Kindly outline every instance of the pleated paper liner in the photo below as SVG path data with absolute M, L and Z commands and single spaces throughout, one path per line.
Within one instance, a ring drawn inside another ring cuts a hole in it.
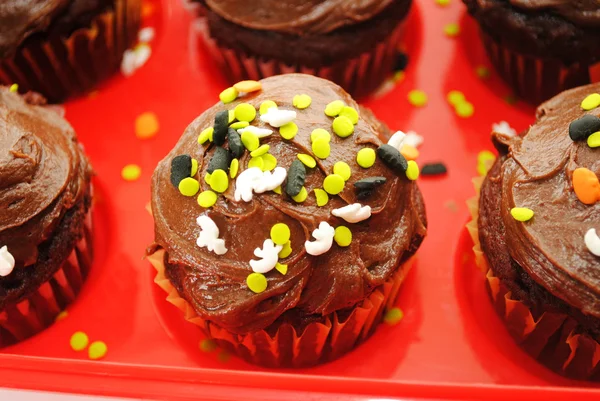
M 41 93 L 51 102 L 59 102 L 73 95 L 82 93 L 92 88 L 100 81 L 108 77 L 119 69 L 124 52 L 135 43 L 141 20 L 141 0 L 115 0 L 114 10 L 105 12 L 94 19 L 89 28 L 80 28 L 67 37 L 56 34 L 37 34 L 27 39 L 10 58 L 0 59 L 0 83 L 5 85 L 18 84 L 20 92 L 35 91 Z
M 277 328 L 273 327 L 243 335 L 234 334 L 197 315 L 192 306 L 180 296 L 165 274 L 165 251 L 161 249 L 147 258 L 157 271 L 154 282 L 168 294 L 167 300 L 182 311 L 186 320 L 201 328 L 204 333 L 218 343 L 221 347 L 253 364 L 270 367 L 302 367 L 311 366 L 338 358 L 352 349 L 367 338 L 381 321 L 385 310 L 393 306 L 402 283 L 413 263 L 413 258 L 406 262 L 382 285 L 373 291 L 371 295 L 352 309 L 341 312 L 335 312 L 323 317 L 321 321 L 310 323 L 300 331 L 288 323 L 281 323 Z
M 338 61 L 334 64 L 315 68 L 302 65 L 288 65 L 280 60 L 258 57 L 229 48 L 220 46 L 210 35 L 208 24 L 205 18 L 197 18 L 195 31 L 202 40 L 197 43 L 204 42 L 218 65 L 231 83 L 247 80 L 259 80 L 270 76 L 288 73 L 301 73 L 313 75 L 330 80 L 341 86 L 354 97 L 364 97 L 376 90 L 392 72 L 405 26 L 405 18 L 385 40 L 373 46 L 373 50 L 351 59 Z
M 75 245 L 69 256 L 63 263 L 53 276 L 28 297 L 17 304 L 8 307 L 0 311 L 0 348 L 7 346 L 26 339 L 36 334 L 52 324 L 59 313 L 65 309 L 75 298 L 79 292 L 92 264 L 93 255 L 92 228 L 92 215 L 89 211 L 84 226 L 83 236 Z
M 556 313 L 544 312 L 541 316 L 535 317 L 525 303 L 513 298 L 511 293 L 502 281 L 495 276 L 481 248 L 478 230 L 479 196 L 480 189 L 485 177 L 476 177 L 473 181 L 477 195 L 467 202 L 472 218 L 466 226 L 474 243 L 473 249 L 477 265 L 486 276 L 486 286 L 492 302 L 498 314 L 503 320 L 509 332 L 516 342 L 529 354 L 543 364 L 558 373 L 571 378 L 585 380 L 600 380 L 600 345 L 597 340 L 585 333 L 583 328 L 571 317 L 562 313 Z

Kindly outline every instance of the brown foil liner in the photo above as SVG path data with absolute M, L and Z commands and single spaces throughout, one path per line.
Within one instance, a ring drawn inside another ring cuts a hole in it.
M 197 315 L 192 306 L 180 296 L 164 273 L 165 268 L 164 263 L 165 251 L 161 249 L 147 258 L 157 271 L 154 282 L 168 294 L 167 300 L 182 311 L 186 320 L 200 327 L 204 334 L 213 339 L 223 348 L 251 363 L 269 367 L 302 367 L 311 366 L 338 358 L 349 351 L 372 334 L 377 324 L 381 322 L 385 310 L 393 307 L 402 283 L 413 264 L 412 258 L 400 268 L 382 285 L 375 289 L 370 296 L 342 316 L 336 312 L 323 317 L 322 321 L 310 323 L 300 332 L 288 323 L 281 324 L 276 328 L 271 327 L 266 330 L 261 330 L 242 335 L 234 334 Z
M 479 198 L 480 189 L 485 177 L 476 177 L 473 181 L 477 195 L 466 203 L 473 219 L 466 225 L 474 244 L 474 250 L 476 263 L 486 278 L 486 286 L 493 304 L 498 314 L 503 320 L 509 332 L 516 342 L 529 354 L 543 364 L 558 373 L 574 379 L 587 380 L 598 380 L 597 376 L 600 369 L 600 344 L 597 340 L 585 333 L 583 327 L 575 320 L 566 314 L 545 312 L 536 319 L 530 310 L 524 302 L 512 298 L 512 294 L 499 278 L 495 276 L 481 248 L 478 230 Z
M 393 71 L 394 64 L 401 38 L 404 31 L 406 19 L 402 21 L 386 39 L 374 46 L 372 51 L 364 53 L 356 58 L 340 61 L 332 65 L 316 68 L 300 65 L 290 65 L 275 59 L 267 59 L 220 46 L 210 35 L 208 24 L 205 18 L 198 18 L 195 31 L 199 34 L 202 41 L 198 41 L 201 52 L 203 41 L 220 68 L 232 84 L 244 80 L 259 80 L 270 76 L 291 73 L 302 73 L 316 76 L 330 80 L 341 86 L 354 97 L 364 97 L 376 90 Z
M 92 225 L 92 215 L 90 211 L 86 218 L 83 237 L 78 241 L 69 256 L 51 278 L 40 286 L 37 290 L 19 303 L 0 310 L 0 348 L 22 341 L 36 334 L 52 324 L 59 313 L 65 309 L 75 298 L 80 291 L 83 283 L 91 267 L 93 258 Z
M 80 28 L 67 37 L 56 34 L 38 34 L 26 40 L 10 58 L 0 59 L 0 83 L 5 85 L 18 84 L 20 92 L 35 91 L 41 93 L 52 102 L 59 102 L 72 95 L 84 92 L 92 88 L 95 84 L 111 75 L 119 69 L 124 52 L 136 42 L 141 20 L 141 0 L 115 0 L 114 10 L 98 15 L 92 22 L 89 28 Z

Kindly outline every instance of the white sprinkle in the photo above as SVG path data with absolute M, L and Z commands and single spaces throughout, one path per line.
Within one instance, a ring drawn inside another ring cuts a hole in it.
M 139 42 L 146 43 L 147 43 L 153 40 L 155 36 L 155 32 L 154 28 L 150 27 L 146 27 L 146 28 L 141 29 L 138 34 L 138 38 Z
M 0 276 L 3 277 L 8 276 L 13 270 L 15 266 L 15 260 L 12 254 L 8 250 L 7 246 L 3 246 L 0 250 Z
M 594 230 L 593 228 L 588 230 L 585 236 L 584 240 L 587 247 L 590 252 L 596 256 L 600 256 L 600 239 L 597 234 L 595 228 Z
M 259 139 L 262 138 L 272 135 L 273 131 L 269 129 L 259 128 L 255 126 L 249 126 L 244 128 L 238 129 L 238 133 L 241 135 L 245 132 L 249 132 L 255 134 Z
M 507 136 L 516 136 L 517 134 L 516 130 L 515 130 L 510 126 L 508 122 L 504 121 L 501 121 L 501 122 L 493 124 L 492 127 L 492 131 L 497 133 L 509 135 Z
M 305 241 L 305 248 L 308 254 L 316 256 L 326 253 L 332 246 L 333 240 L 335 233 L 335 229 L 330 225 L 326 222 L 321 222 L 318 228 L 313 231 L 312 235 L 317 241 Z
M 204 247 L 218 255 L 223 255 L 228 251 L 226 247 L 223 239 L 219 239 L 219 229 L 213 220 L 206 215 L 202 215 L 197 218 L 197 223 L 201 229 L 200 235 L 196 242 L 199 247 Z
M 121 65 L 121 71 L 123 75 L 127 77 L 131 76 L 148 61 L 151 55 L 152 51 L 150 47 L 146 44 L 139 44 L 133 49 L 129 49 L 125 51 L 123 57 Z
M 270 107 L 266 113 L 260 116 L 261 121 L 269 124 L 273 127 L 278 128 L 282 126 L 295 120 L 297 115 L 295 111 L 289 110 L 284 110 L 273 107 Z
M 280 186 L 285 180 L 288 172 L 282 167 L 276 167 L 272 173 L 268 171 L 264 172 L 259 167 L 252 167 L 239 174 L 236 180 L 236 188 L 234 193 L 234 197 L 236 201 L 244 200 L 246 202 L 250 202 L 253 197 L 253 193 L 262 193 L 273 190 Z
M 416 148 L 423 144 L 424 140 L 424 138 L 415 132 L 414 131 L 410 131 L 406 133 L 406 137 L 404 139 L 403 145 L 407 145 Z
M 392 146 L 398 150 L 399 151 L 401 151 L 406 135 L 405 133 L 401 131 L 397 131 L 397 132 L 393 134 L 391 138 L 388 140 L 388 144 Z
M 253 271 L 257 273 L 266 273 L 274 269 L 278 261 L 279 256 L 278 255 L 283 247 L 280 245 L 275 245 L 271 239 L 266 239 L 263 244 L 263 248 L 256 248 L 253 254 L 257 257 L 262 259 L 258 260 L 250 260 L 250 265 Z
M 363 206 L 359 203 L 353 203 L 355 204 L 348 205 L 344 207 L 332 210 L 332 214 L 345 220 L 350 223 L 356 223 L 368 219 L 371 215 L 371 207 L 367 205 L 368 206 Z
M 263 172 L 262 178 L 257 182 L 253 189 L 255 193 L 262 193 L 273 190 L 282 185 L 285 180 L 287 176 L 287 172 L 285 168 L 281 167 L 276 167 L 273 172 L 267 171 Z

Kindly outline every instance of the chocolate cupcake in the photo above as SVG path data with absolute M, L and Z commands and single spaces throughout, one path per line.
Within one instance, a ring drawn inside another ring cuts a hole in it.
M 92 252 L 90 211 L 92 195 L 91 181 L 92 171 L 71 127 L 54 108 L 44 106 L 45 100 L 35 93 L 21 96 L 0 86 L 0 348 L 29 337 L 51 324 L 55 318 L 76 296 L 91 265 Z
M 530 354 L 559 373 L 581 379 L 598 379 L 598 358 L 600 334 L 600 244 L 596 230 L 600 230 L 600 185 L 598 181 L 600 170 L 600 107 L 600 83 L 567 91 L 540 106 L 537 111 L 537 122 L 519 137 L 493 132 L 492 137 L 500 155 L 480 187 L 479 202 L 473 205 L 474 220 L 469 227 L 475 241 L 480 264 L 487 274 L 489 290 L 496 308 L 514 338 Z
M 367 110 L 360 108 L 344 90 L 329 81 L 307 75 L 291 74 L 240 84 L 244 95 L 219 103 L 194 120 L 170 154 L 158 165 L 152 180 L 152 210 L 155 222 L 155 242 L 147 251 L 158 272 L 156 282 L 169 293 L 168 300 L 183 310 L 187 319 L 201 327 L 217 343 L 251 362 L 268 366 L 307 366 L 334 359 L 364 340 L 381 320 L 384 310 L 392 305 L 414 254 L 427 232 L 423 200 L 415 181 L 419 172 L 415 161 L 406 161 L 394 145 L 383 145 L 379 136 L 388 136 L 390 131 Z
M 58 102 L 70 96 L 90 89 L 101 80 L 118 70 L 123 54 L 136 40 L 141 18 L 141 0 L 63 0 L 59 1 L 43 0 L 8 0 L 0 3 L 0 83 L 5 85 L 18 84 L 21 92 L 37 91 L 53 102 Z
M 595 0 L 582 0 L 578 1 L 554 0 L 531 1 L 521 0 L 463 0 L 472 16 L 478 21 L 484 44 L 491 61 L 500 74 L 513 88 L 519 97 L 536 104 L 548 99 L 564 90 L 600 80 L 600 4 Z
M 246 79 L 256 80 L 277 74 L 298 72 L 319 76 L 333 81 L 355 96 L 364 96 L 377 88 L 392 71 L 404 22 L 413 0 L 370 0 L 366 1 L 344 0 L 309 1 L 287 0 L 264 0 L 251 2 L 235 0 L 195 0 L 205 6 L 199 14 L 200 32 L 211 49 L 216 61 L 232 83 Z

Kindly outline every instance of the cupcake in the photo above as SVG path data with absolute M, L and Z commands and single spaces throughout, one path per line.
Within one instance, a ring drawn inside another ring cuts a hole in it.
M 600 185 L 598 181 L 600 147 L 600 83 L 569 90 L 541 105 L 537 111 L 537 122 L 520 136 L 493 133 L 492 138 L 500 155 L 483 181 L 475 184 L 480 189 L 479 200 L 472 205 L 474 221 L 468 226 L 474 239 L 478 262 L 487 275 L 488 289 L 495 307 L 513 337 L 532 356 L 559 373 L 579 379 L 597 379 L 600 331 L 600 238 Z
M 141 18 L 141 0 L 86 0 L 52 1 L 48 0 L 32 1 L 8 0 L 0 3 L 0 84 L 10 85 L 14 83 L 18 84 L 22 92 L 37 91 L 53 102 L 58 102 L 70 96 L 90 89 L 101 80 L 118 70 L 123 54 L 136 40 Z
M 273 0 L 249 1 L 227 0 L 195 0 L 203 5 L 199 14 L 199 31 L 211 50 L 220 68 L 232 83 L 247 79 L 257 80 L 273 75 L 296 72 L 306 73 L 328 79 L 340 85 L 354 96 L 362 97 L 377 88 L 392 71 L 404 22 L 413 0 L 329 0 L 321 1 Z
M 535 104 L 548 99 L 564 90 L 600 80 L 600 6 L 596 0 L 585 0 L 574 2 L 565 1 L 485 0 L 463 0 L 467 6 L 470 13 L 479 23 L 481 36 L 490 60 L 500 74 L 520 97 Z
M 73 129 L 54 108 L 45 106 L 45 99 L 31 92 L 23 97 L 0 86 L 0 348 L 28 338 L 51 324 L 55 318 L 77 295 L 91 265 L 92 253 L 90 208 L 92 200 L 91 176 L 92 170 L 77 140 Z
M 360 108 L 343 89 L 325 80 L 301 73 L 271 77 L 260 82 L 243 82 L 235 86 L 243 89 L 222 101 L 193 121 L 173 150 L 159 164 L 153 176 L 151 206 L 155 223 L 155 240 L 147 252 L 158 273 L 155 282 L 169 293 L 168 300 L 183 310 L 186 319 L 194 323 L 221 346 L 255 364 L 274 367 L 309 366 L 339 357 L 369 336 L 381 320 L 384 311 L 394 303 L 398 290 L 427 231 L 423 200 L 415 181 L 419 173 L 417 163 L 405 160 L 396 147 L 382 142 L 380 136 L 388 136 L 390 131 L 367 110 Z

